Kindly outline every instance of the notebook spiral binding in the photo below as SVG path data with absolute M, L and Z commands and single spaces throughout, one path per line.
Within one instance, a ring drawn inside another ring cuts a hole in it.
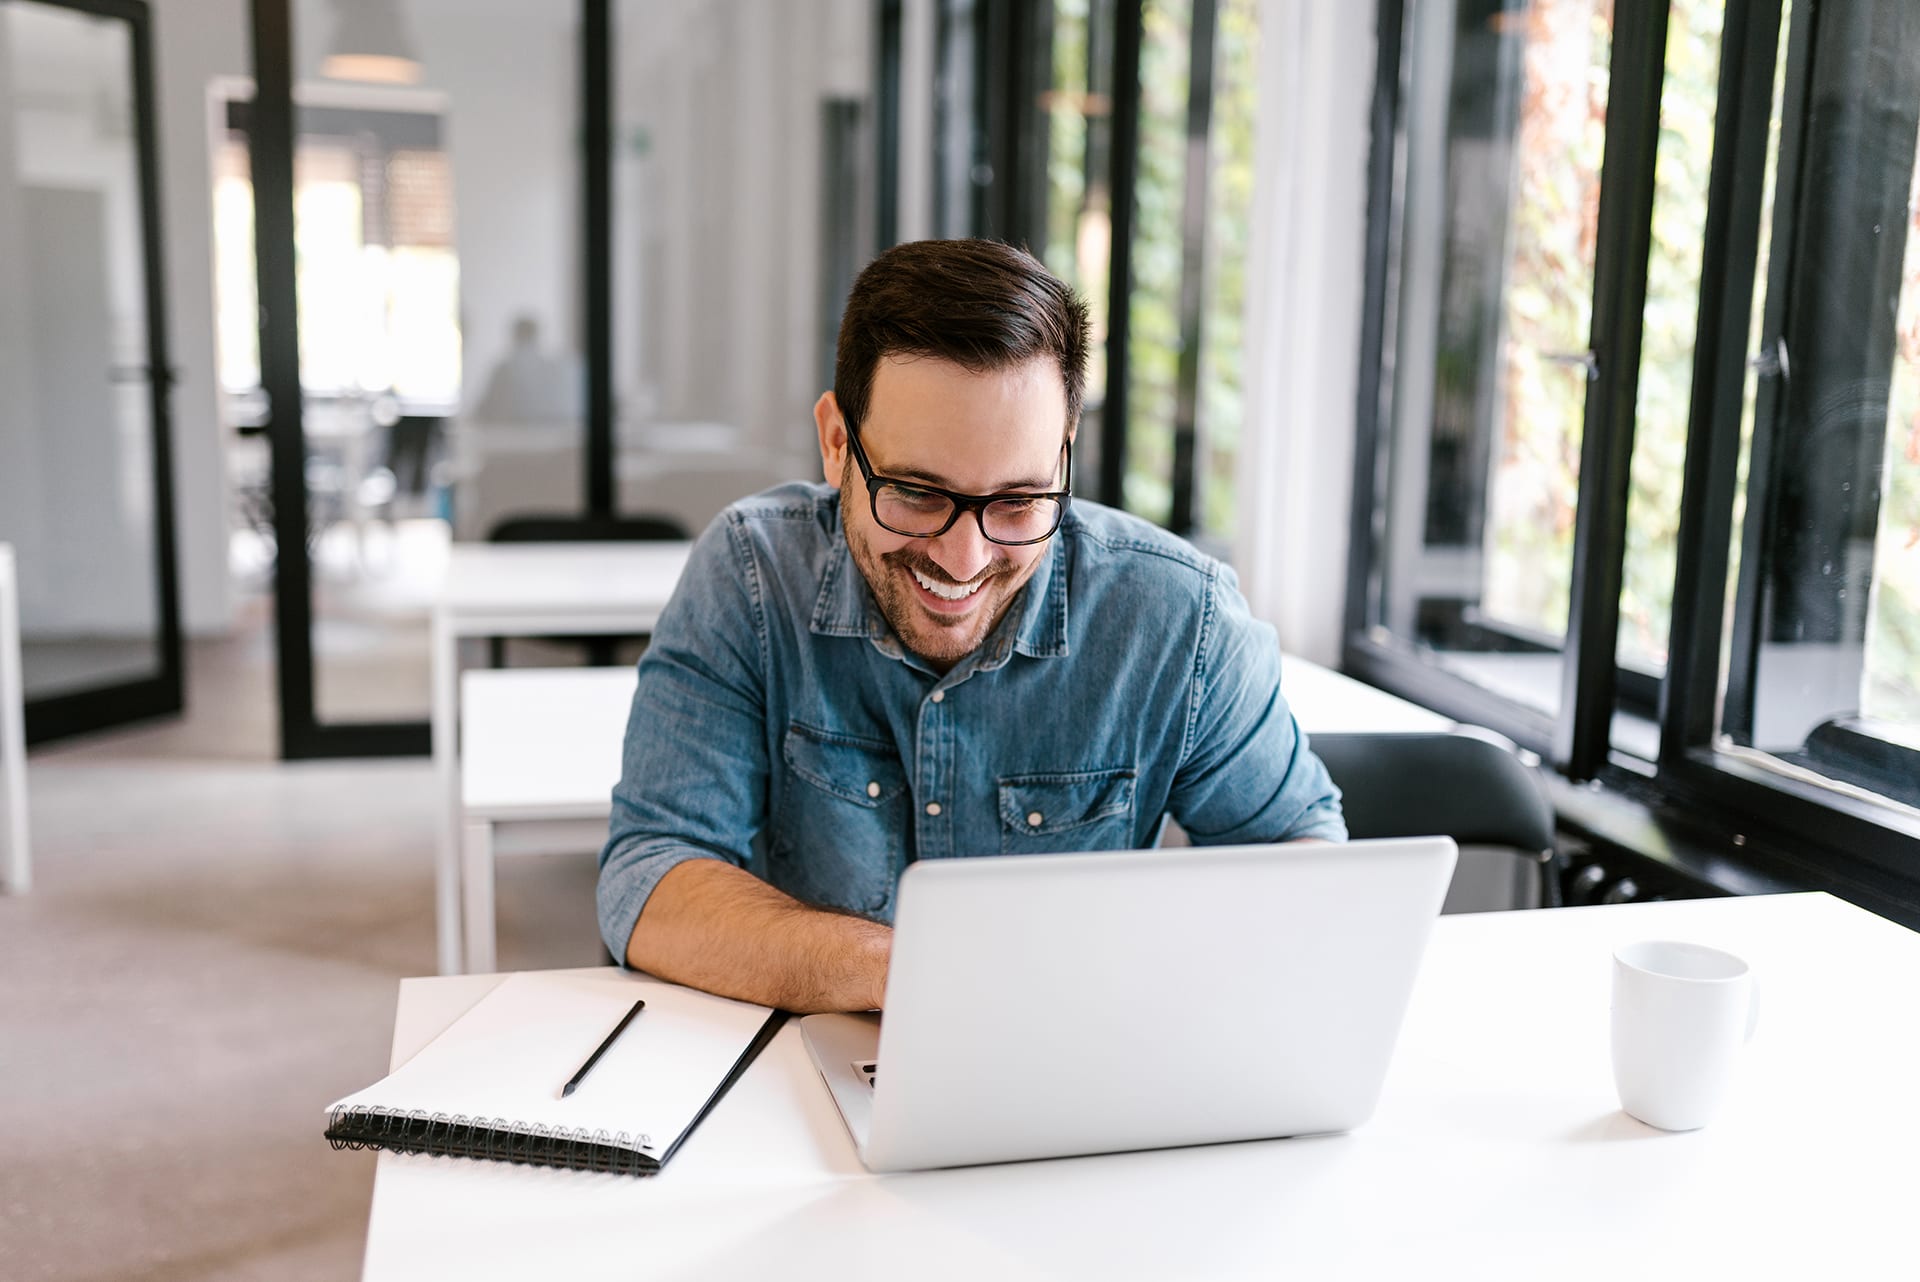
M 335 1150 L 379 1149 L 399 1153 L 466 1157 L 520 1164 L 648 1176 L 659 1171 L 659 1160 L 642 1150 L 650 1146 L 650 1136 L 598 1129 L 554 1127 L 510 1122 L 501 1118 L 356 1107 L 330 1111 L 325 1136 Z

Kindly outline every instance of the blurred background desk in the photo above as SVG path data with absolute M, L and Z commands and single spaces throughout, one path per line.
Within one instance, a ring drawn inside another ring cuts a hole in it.
M 686 542 L 455 544 L 451 549 L 446 576 L 433 610 L 431 741 L 441 812 L 437 849 L 436 905 L 439 968 L 443 974 L 459 973 L 463 963 L 460 873 L 461 787 L 458 766 L 459 639 L 466 637 L 631 635 L 651 632 L 676 586 L 692 546 Z

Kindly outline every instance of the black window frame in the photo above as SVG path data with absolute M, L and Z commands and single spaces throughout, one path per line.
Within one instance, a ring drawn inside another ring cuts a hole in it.
M 1720 661 L 1739 459 L 1752 309 L 1764 299 L 1763 352 L 1773 350 L 1805 192 L 1800 180 L 1813 47 L 1832 26 L 1834 6 L 1767 0 L 1727 5 L 1723 27 L 1667 669 L 1660 678 L 1617 665 L 1615 656 L 1634 416 L 1638 334 L 1644 303 L 1668 4 L 1663 0 L 1617 0 L 1595 280 L 1593 348 L 1600 370 L 1588 393 L 1561 711 L 1557 718 L 1513 703 L 1372 633 L 1369 616 L 1383 527 L 1378 480 L 1388 446 L 1406 138 L 1403 129 L 1409 0 L 1380 0 L 1372 130 L 1351 539 L 1342 666 L 1350 673 L 1457 719 L 1490 727 L 1544 758 L 1569 781 L 1629 799 L 1655 820 L 1716 833 L 1734 864 L 1764 868 L 1920 925 L 1920 820 L 1885 805 L 1766 767 L 1759 752 L 1728 747 L 1718 736 Z M 1776 63 L 1782 39 L 1788 42 L 1778 165 L 1765 289 L 1755 291 Z M 1614 749 L 1611 722 L 1623 710 L 1658 722 L 1660 748 L 1650 763 Z M 1859 732 L 1841 725 L 1833 736 L 1842 753 L 1861 745 Z M 1762 402 L 1780 371 L 1760 360 Z M 1758 573 L 1756 557 L 1742 556 L 1742 575 Z M 1758 609 L 1743 596 L 1737 616 Z

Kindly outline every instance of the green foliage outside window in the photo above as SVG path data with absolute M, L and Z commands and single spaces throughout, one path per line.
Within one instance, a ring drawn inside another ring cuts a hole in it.
M 1485 537 L 1484 610 L 1491 617 L 1555 637 L 1565 634 L 1568 615 L 1571 558 L 1587 380 L 1584 368 L 1572 358 L 1589 343 L 1600 173 L 1605 135 L 1612 6 L 1592 0 L 1543 0 L 1513 17 L 1524 37 L 1523 94 L 1515 143 L 1512 220 L 1502 364 L 1504 420 L 1496 433 Z
M 1246 280 L 1254 181 L 1254 134 L 1259 94 L 1257 0 L 1221 0 L 1217 19 L 1206 246 L 1207 256 L 1198 409 L 1203 447 L 1201 492 L 1197 519 L 1203 531 L 1223 538 L 1236 529 L 1238 480 L 1237 464 L 1244 412 Z
M 1179 305 L 1182 265 L 1181 216 L 1183 211 L 1190 52 L 1189 42 L 1190 0 L 1148 0 L 1144 7 L 1140 73 L 1140 108 L 1132 251 L 1133 287 L 1129 301 L 1130 322 L 1127 459 L 1122 502 L 1127 509 L 1164 525 L 1170 519 L 1173 439 L 1180 348 Z

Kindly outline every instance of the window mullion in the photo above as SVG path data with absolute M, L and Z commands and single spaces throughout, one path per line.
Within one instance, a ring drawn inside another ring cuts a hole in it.
M 1700 298 L 1670 636 L 1670 654 L 1661 707 L 1661 761 L 1675 764 L 1691 748 L 1707 745 L 1715 732 L 1722 624 L 1738 473 L 1751 320 L 1765 182 L 1774 75 L 1782 15 L 1782 0 L 1760 0 L 1726 10 L 1700 287 Z
M 1356 391 L 1353 494 L 1350 507 L 1348 569 L 1344 628 L 1343 667 L 1368 627 L 1378 549 L 1377 513 L 1383 491 L 1379 478 L 1391 421 L 1392 358 L 1390 340 L 1399 305 L 1395 290 L 1402 204 L 1402 100 L 1406 77 L 1405 0 L 1381 0 L 1377 19 L 1375 79 L 1370 104 L 1371 139 L 1368 160 L 1365 282 Z
M 1180 534 L 1191 534 L 1198 522 L 1199 389 L 1202 342 L 1207 211 L 1211 149 L 1210 141 L 1217 0 L 1193 0 L 1190 24 L 1190 58 L 1186 164 L 1182 219 L 1182 258 L 1179 297 L 1180 345 L 1176 387 L 1170 528 Z
M 1620 0 L 1616 7 L 1610 63 L 1605 147 L 1597 220 L 1593 316 L 1590 345 L 1594 360 L 1587 392 L 1573 548 L 1573 576 L 1562 680 L 1561 710 L 1553 745 L 1553 762 L 1573 779 L 1591 778 L 1607 761 L 1616 682 L 1615 663 L 1641 339 L 1649 255 L 1668 10 L 1667 0 Z
M 1769 554 L 1766 532 L 1771 523 L 1768 496 L 1774 492 L 1775 452 L 1779 413 L 1784 407 L 1786 367 L 1777 363 L 1758 380 L 1748 463 L 1747 504 L 1719 731 L 1740 740 L 1750 738 L 1760 643 L 1760 603 Z M 1799 211 L 1799 198 L 1815 24 L 1810 10 L 1798 9 L 1789 29 L 1766 291 L 1761 334 L 1762 351 L 1778 352 L 1788 312 Z
M 1096 499 L 1118 507 L 1122 503 L 1125 476 L 1133 273 L 1132 258 L 1141 99 L 1140 70 L 1144 0 L 1116 0 L 1111 148 L 1112 205 L 1110 218 L 1109 303 L 1107 346 L 1107 378 L 1100 429 L 1099 472 Z

